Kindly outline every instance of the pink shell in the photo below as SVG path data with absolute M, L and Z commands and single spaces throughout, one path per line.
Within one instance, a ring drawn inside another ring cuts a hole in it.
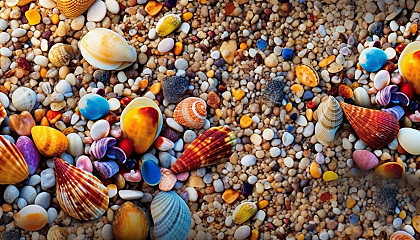
M 185 172 L 176 174 L 176 176 L 177 180 L 181 181 L 185 181 L 187 180 L 189 176 L 189 172 L 187 171 Z
M 204 124 L 206 119 L 207 113 L 206 109 L 207 107 L 206 103 L 203 99 L 195 97 L 190 97 L 181 101 L 176 107 L 174 111 L 174 115 L 173 116 L 175 121 L 179 124 L 187 127 L 196 129 L 201 128 Z
M 84 155 L 82 155 L 77 159 L 76 163 L 76 167 L 88 172 L 91 173 L 93 172 L 93 166 L 91 161 L 90 158 Z
M 130 172 L 124 173 L 123 174 L 124 179 L 129 182 L 140 182 L 142 178 L 141 175 L 140 170 L 131 170 Z
M 163 191 L 170 191 L 174 186 L 177 180 L 176 176 L 170 170 L 165 168 L 161 168 L 161 172 L 162 176 L 161 180 L 159 184 L 159 189 Z

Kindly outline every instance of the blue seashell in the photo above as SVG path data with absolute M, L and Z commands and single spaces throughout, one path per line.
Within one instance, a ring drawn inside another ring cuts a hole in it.
M 115 160 L 122 163 L 123 165 L 126 162 L 127 158 L 125 153 L 122 149 L 118 147 L 112 146 L 113 147 L 109 147 L 106 152 L 106 156 L 110 158 L 111 159 Z
M 282 55 L 283 59 L 287 61 L 292 59 L 293 58 L 293 54 L 294 54 L 292 49 L 286 48 L 284 50 L 283 48 Z
M 97 94 L 90 93 L 83 96 L 80 100 L 78 104 L 78 108 L 80 112 L 86 119 L 91 120 L 95 120 L 100 118 L 104 116 L 108 113 L 110 108 L 108 103 L 106 99 Z
M 389 107 L 391 108 L 382 109 L 383 112 L 387 112 L 391 113 L 399 120 L 403 117 L 405 113 L 404 109 L 400 106 L 396 105 L 397 106 Z
M 151 213 L 154 223 L 154 227 L 153 234 L 156 240 L 184 240 L 188 238 L 189 233 L 191 225 L 191 214 L 189 209 L 187 205 L 181 197 L 172 191 L 167 192 L 161 191 L 156 195 L 151 204 Z
M 152 186 L 158 185 L 161 180 L 162 175 L 159 167 L 153 160 L 146 160 L 142 162 L 141 171 L 144 181 L 148 184 Z
M 261 50 L 265 50 L 268 45 L 268 42 L 261 38 L 257 40 L 257 47 Z
M 396 104 L 400 104 L 406 106 L 410 105 L 409 104 L 409 99 L 404 93 L 400 92 L 396 92 L 391 95 L 391 102 Z
M 386 63 L 387 61 L 387 57 L 384 51 L 378 48 L 372 47 L 368 48 L 367 48 L 362 51 L 359 57 L 359 62 L 362 68 L 367 71 L 369 72 L 373 72 L 377 71 L 383 67 Z
M 105 162 L 97 161 L 93 162 L 93 164 L 95 168 L 102 176 L 106 178 L 110 178 L 119 172 L 119 167 L 117 163 L 113 161 L 109 160 L 110 161 L 103 161 Z
M 390 103 L 392 95 L 392 94 L 396 92 L 398 88 L 396 85 L 389 85 L 384 88 L 378 91 L 378 92 L 376 95 L 376 102 L 380 105 L 385 107 L 386 106 Z
M 99 159 L 103 158 L 106 155 L 108 148 L 114 146 L 116 143 L 117 142 L 115 138 L 111 137 L 106 137 L 104 138 L 103 138 L 93 142 L 89 151 L 90 154 L 96 158 Z
M 21 136 L 17 139 L 16 146 L 22 154 L 28 166 L 30 176 L 34 174 L 38 168 L 41 157 L 36 148 L 34 143 L 33 142 L 29 137 L 25 136 Z

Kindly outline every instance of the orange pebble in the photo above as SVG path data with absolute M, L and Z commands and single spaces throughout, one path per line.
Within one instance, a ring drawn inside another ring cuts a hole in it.
M 232 189 L 228 189 L 222 194 L 222 198 L 226 203 L 231 204 L 235 202 L 238 198 L 240 196 L 240 192 L 238 191 L 236 191 Z
M 3 212 L 8 213 L 6 212 L 10 212 L 14 209 L 12 209 L 12 205 L 5 203 L 7 204 L 3 204 L 2 207 Z
M 287 112 L 291 110 L 293 106 L 292 105 L 290 102 L 286 104 L 285 108 Z
M 214 71 L 213 70 L 209 70 L 206 75 L 207 75 L 208 78 L 212 78 L 214 75 Z
M 164 5 L 164 3 L 158 3 L 155 1 L 149 1 L 145 7 L 145 11 L 151 16 L 155 16 L 159 14 L 159 13 L 162 9 Z
M 49 126 L 49 123 L 47 117 L 44 116 L 41 121 L 40 125 L 43 126 Z
M 417 32 L 418 28 L 418 24 L 415 23 L 413 24 L 409 27 L 409 32 L 413 34 Z
M 251 118 L 249 116 L 245 115 L 243 115 L 240 120 L 240 126 L 243 128 L 249 128 L 247 127 L 251 126 L 252 122 L 253 122 Z
M 228 66 L 228 69 L 227 69 L 229 72 L 233 70 L 233 67 L 232 66 Z
M 247 44 L 245 43 L 241 43 L 240 46 L 241 51 L 242 50 L 246 50 L 247 48 Z
M 53 14 L 52 19 L 51 17 L 51 22 L 55 25 L 57 25 L 59 22 L 59 15 L 57 14 Z
M 61 118 L 62 114 L 60 111 L 55 111 L 49 110 L 46 115 L 47 119 L 48 119 L 49 123 L 54 124 Z
M 176 42 L 175 45 L 174 50 L 174 54 L 178 56 L 181 55 L 181 54 L 183 50 L 183 44 L 180 42 Z
M 159 106 L 160 103 L 158 103 L 160 102 L 155 99 L 154 102 Z
M 190 20 L 193 16 L 194 15 L 190 12 L 185 12 L 187 13 L 183 13 L 181 16 L 182 21 L 185 21 L 183 22 Z
M 139 83 L 139 88 L 141 89 L 145 89 L 148 85 L 148 80 L 146 79 L 142 79 Z
M 202 4 L 206 4 L 207 2 L 207 0 L 200 0 L 201 5 Z
M 161 83 L 155 83 L 150 87 L 150 91 L 155 95 L 156 95 L 160 92 L 161 88 Z
M 25 17 L 27 18 L 29 26 L 30 25 L 35 25 L 41 22 L 41 17 L 38 11 L 34 9 L 29 9 L 29 10 L 25 12 Z
M 222 109 L 216 109 L 215 114 L 217 115 L 215 116 L 222 117 L 223 115 L 223 114 L 221 110 Z
M 239 100 L 243 99 L 244 95 L 245 97 L 245 93 L 244 91 L 240 89 L 235 89 L 237 90 L 233 90 L 232 94 L 236 99 L 236 100 L 240 101 Z
M 40 69 L 40 76 L 43 78 L 45 78 L 47 74 L 47 69 L 43 67 L 43 68 Z

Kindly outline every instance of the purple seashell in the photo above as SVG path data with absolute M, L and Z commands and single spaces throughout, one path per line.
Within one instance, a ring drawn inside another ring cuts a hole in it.
M 242 187 L 241 191 L 244 196 L 248 196 L 252 194 L 253 190 L 253 185 L 249 184 L 251 183 L 245 182 Z
M 383 112 L 387 112 L 391 113 L 399 120 L 403 117 L 405 113 L 404 109 L 400 106 L 396 105 L 398 106 L 389 107 L 391 108 L 382 109 Z
M 109 147 L 114 146 L 117 142 L 118 141 L 114 138 L 110 137 L 106 137 L 93 142 L 90 149 L 89 153 L 95 157 L 95 158 L 100 159 L 104 157 Z
M 177 3 L 177 0 L 166 0 L 166 7 L 175 7 Z
M 182 199 L 187 203 L 185 204 L 188 204 L 189 196 L 188 192 L 184 190 L 185 191 L 182 191 L 179 195 L 181 198 Z
M 391 99 L 393 93 L 397 91 L 398 87 L 395 85 L 389 85 L 384 88 L 378 91 L 378 92 L 376 95 L 376 101 L 379 105 L 383 106 L 387 106 L 390 103 Z
M 120 148 L 113 146 L 107 149 L 106 156 L 112 159 L 122 163 L 124 164 L 127 159 L 125 152 Z
M 391 102 L 397 104 L 401 104 L 405 106 L 408 106 L 409 104 L 409 99 L 404 93 L 400 92 L 396 92 L 391 95 Z
M 117 163 L 113 161 L 109 160 L 110 161 L 106 161 L 102 162 L 98 161 L 93 162 L 93 164 L 95 168 L 100 174 L 102 176 L 106 178 L 109 178 L 113 176 L 117 173 L 119 172 L 119 167 Z
M 30 138 L 26 136 L 20 136 L 17 140 L 16 145 L 19 150 L 22 154 L 28 166 L 30 176 L 34 174 L 38 168 L 41 157 L 36 148 L 34 144 Z

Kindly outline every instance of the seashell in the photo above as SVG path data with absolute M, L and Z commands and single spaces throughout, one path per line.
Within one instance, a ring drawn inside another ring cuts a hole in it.
M 102 176 L 105 178 L 110 178 L 119 172 L 119 167 L 117 163 L 113 161 L 109 160 L 110 161 L 97 161 L 93 162 L 93 165 L 95 168 L 100 174 Z
M 75 18 L 81 15 L 87 10 L 88 10 L 91 5 L 96 1 L 94 0 L 57 0 L 57 7 L 63 15 L 64 15 L 69 18 Z
M 386 146 L 396 138 L 399 130 L 399 124 L 397 118 L 393 114 L 386 112 L 355 106 L 344 102 L 340 102 L 343 111 L 351 125 L 361 140 L 368 146 L 375 149 L 380 149 Z
M 80 168 L 81 169 L 90 173 L 94 172 L 93 171 L 93 166 L 91 161 L 90 158 L 84 155 L 83 155 L 79 157 L 78 156 L 76 163 L 76 167 Z
M 27 164 L 30 176 L 34 174 L 38 168 L 41 157 L 36 148 L 34 144 L 30 138 L 26 136 L 22 136 L 18 138 L 16 142 L 16 146 L 22 154 Z
M 59 158 L 54 158 L 54 162 L 56 177 L 56 196 L 62 210 L 63 210 L 72 217 L 79 220 L 92 220 L 101 217 L 107 209 L 109 201 L 108 192 L 107 188 L 103 185 L 101 181 L 90 173 L 76 167 L 67 163 L 63 160 Z
M 409 119 L 413 122 L 420 122 L 420 113 L 417 109 L 415 112 L 409 115 L 408 114 Z
M 243 203 L 242 203 L 236 207 L 233 213 L 233 221 L 237 224 L 241 224 L 243 223 L 255 215 L 258 210 L 258 209 L 257 205 L 253 202 L 245 202 Z
M 167 36 L 168 35 L 177 29 L 181 24 L 181 19 L 180 15 L 174 14 L 167 14 L 159 20 L 156 26 L 156 33 L 161 37 Z
M 131 169 L 130 172 L 123 173 L 123 175 L 124 179 L 128 182 L 140 182 L 142 178 L 140 170 L 137 170 Z
M 338 101 L 334 97 L 330 96 L 325 102 L 321 103 L 317 110 L 318 121 L 315 126 L 315 135 L 318 141 L 319 142 L 324 145 L 328 145 L 334 140 L 336 131 L 337 131 L 343 119 L 343 112 Z
M 179 124 L 191 128 L 199 129 L 204 125 L 207 115 L 206 107 L 207 108 L 206 102 L 203 99 L 195 97 L 190 97 L 181 101 L 176 107 L 173 114 L 174 120 Z
M 237 44 L 235 40 L 229 40 L 231 41 L 227 41 L 223 42 L 220 48 L 220 51 L 221 55 L 226 62 L 226 63 L 231 64 L 233 64 L 234 60 L 235 53 L 237 49 Z
M 20 210 L 19 212 L 14 215 L 14 218 L 16 222 L 17 226 L 27 231 L 35 231 L 39 230 L 45 226 L 47 222 L 48 218 L 48 216 L 46 210 L 42 207 L 38 205 L 28 205 Z
M 74 50 L 73 51 L 73 46 L 60 43 L 57 43 L 51 47 L 48 54 L 48 58 L 49 60 L 54 66 L 59 67 L 68 65 L 71 59 L 72 54 Z
M 108 148 L 112 147 L 113 146 L 117 143 L 117 140 L 115 138 L 111 137 L 106 137 L 93 142 L 89 151 L 89 153 L 97 159 L 101 159 L 106 155 Z
M 27 111 L 24 111 L 20 114 L 14 114 L 10 116 L 9 117 L 9 126 L 11 130 L 15 131 L 18 135 L 23 136 L 27 136 L 31 135 L 31 130 L 36 124 L 34 119 L 31 114 Z
M 376 168 L 374 172 L 375 175 L 387 180 L 390 179 L 399 179 L 404 175 L 405 171 L 404 165 L 401 159 L 399 158 L 398 157 L 396 162 L 388 162 L 381 165 Z
M 160 169 L 161 173 L 161 180 L 159 184 L 159 189 L 163 191 L 169 191 L 174 187 L 177 180 L 176 176 L 168 169 L 164 168 L 162 168 Z
M 412 128 L 401 128 L 398 133 L 398 141 L 402 148 L 409 153 L 415 155 L 420 155 L 420 131 Z
M 300 82 L 305 85 L 311 87 L 316 87 L 319 83 L 319 76 L 315 70 L 309 66 L 305 65 L 301 65 L 297 67 L 296 68 L 296 75 Z
M 36 103 L 36 94 L 33 90 L 26 87 L 19 87 L 13 92 L 12 97 L 12 101 L 13 105 L 17 110 L 22 111 L 28 111 L 30 112 L 32 110 Z
M 412 218 L 412 224 L 415 230 L 418 232 L 420 231 L 420 215 L 418 215 L 413 217 Z
M 173 191 L 167 192 L 162 191 L 157 194 L 153 200 L 150 207 L 153 220 L 154 224 L 153 234 L 156 240 L 184 240 L 188 238 L 189 233 L 191 225 L 191 214 L 189 209 L 186 203 Z
M 22 181 L 27 178 L 29 174 L 29 170 L 26 162 L 23 155 L 18 149 L 15 144 L 9 141 L 3 136 L 0 135 L 0 184 L 14 184 Z
M 146 214 L 143 209 L 136 205 L 131 202 L 127 201 L 121 205 L 115 213 L 112 224 L 112 230 L 115 240 L 145 240 L 148 234 L 149 228 L 149 223 L 148 218 Z
M 57 225 L 53 225 L 49 230 L 47 234 L 47 240 L 66 240 L 68 235 L 68 232 L 66 228 L 64 227 L 60 227 Z
M 411 235 L 408 233 L 404 231 L 397 231 L 393 233 L 389 238 L 389 240 L 415 240 L 415 238 Z
M 152 186 L 158 185 L 161 180 L 162 176 L 162 175 L 158 165 L 152 160 L 144 160 L 142 163 L 141 167 L 141 171 L 144 181 L 148 184 Z
M 71 133 L 67 135 L 68 142 L 69 144 L 67 150 L 67 151 L 71 156 L 75 157 L 79 156 L 83 154 L 83 143 L 81 137 L 76 133 Z
M 402 76 L 404 78 L 412 85 L 416 93 L 416 94 L 420 94 L 420 76 L 419 72 L 420 64 L 420 43 L 418 40 L 407 45 L 404 49 L 399 58 L 398 62 L 398 66 L 399 72 Z
M 0 126 L 4 120 L 7 116 L 7 112 L 6 112 L 5 108 L 1 102 L 0 100 Z
M 45 126 L 36 126 L 31 129 L 32 138 L 35 144 L 40 153 L 45 156 L 48 157 L 58 156 L 67 150 L 69 144 L 68 140 L 64 134 L 57 130 L 53 128 Z
M 376 102 L 380 105 L 385 107 L 392 102 L 392 103 L 406 105 L 404 106 L 408 106 L 409 102 L 409 98 L 403 93 L 401 92 L 397 92 L 398 86 L 394 85 L 389 85 L 391 86 L 387 86 L 379 91 L 378 92 L 376 96 Z
M 114 146 L 107 148 L 106 156 L 111 159 L 115 160 L 124 164 L 126 162 L 127 158 L 125 152 L 120 148 Z
M 205 131 L 201 134 L 191 143 L 188 146 L 182 154 L 170 169 L 174 174 L 190 170 L 194 170 L 203 167 L 219 163 L 230 156 L 234 152 L 236 145 L 236 136 L 230 128 L 226 127 L 214 127 Z
M 400 106 L 397 105 L 389 108 L 387 108 L 383 109 L 380 111 L 392 113 L 397 119 L 399 121 L 405 114 L 405 113 L 404 109 Z

